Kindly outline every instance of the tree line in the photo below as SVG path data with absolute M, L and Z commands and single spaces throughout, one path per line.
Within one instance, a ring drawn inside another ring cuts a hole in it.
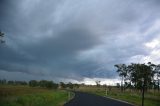
M 29 84 L 25 81 L 15 81 L 11 80 L 7 81 L 6 79 L 2 79 L 2 81 L 0 78 L 0 85 L 7 85 L 5 84 L 10 85 L 25 85 Z
M 157 65 L 150 62 L 146 63 L 148 64 L 132 63 L 127 65 L 125 64 L 116 64 L 115 66 L 117 69 L 117 73 L 118 71 L 120 78 L 121 76 L 121 91 L 123 91 L 128 88 L 136 90 L 141 90 L 144 85 L 146 92 L 149 89 L 157 89 L 159 92 L 160 86 L 160 64 Z
M 33 87 L 37 87 L 50 88 L 57 89 L 58 88 L 58 84 L 53 82 L 53 81 L 42 80 L 40 81 L 34 80 L 30 80 L 28 84 L 29 84 L 29 86 Z
M 74 84 L 70 82 L 69 83 L 59 82 L 61 83 L 56 83 L 52 81 L 44 80 L 36 81 L 38 80 L 31 80 L 27 82 L 28 81 L 17 81 L 9 80 L 7 81 L 6 79 L 2 79 L 2 81 L 0 78 L 0 85 L 29 85 L 31 87 L 39 87 L 53 89 L 59 89 L 57 88 L 64 89 L 75 89 L 79 88 L 79 84 Z

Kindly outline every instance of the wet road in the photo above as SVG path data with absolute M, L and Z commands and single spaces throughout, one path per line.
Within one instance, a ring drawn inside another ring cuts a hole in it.
M 126 103 L 115 100 L 108 98 L 103 97 L 91 94 L 79 92 L 75 92 L 75 98 L 70 101 L 63 106 L 133 106 L 133 105 Z

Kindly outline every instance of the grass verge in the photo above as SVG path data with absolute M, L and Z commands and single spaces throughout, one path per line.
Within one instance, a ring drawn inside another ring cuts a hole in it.
M 41 88 L 31 88 L 27 86 L 0 86 L 0 106 L 62 106 L 68 99 L 68 92 L 63 90 L 53 90 Z
M 121 100 L 134 104 L 137 106 L 141 106 L 141 92 L 136 92 L 132 91 L 132 92 L 130 91 L 120 92 L 120 90 L 116 88 L 112 88 L 112 90 L 111 90 L 106 93 L 106 90 L 104 88 L 92 87 L 82 87 L 78 89 L 81 91 L 86 92 L 88 92 L 94 94 L 100 95 L 101 96 L 105 96 Z M 151 92 L 146 92 L 145 95 L 144 106 L 160 106 L 160 92 L 156 91 L 158 92 L 149 91 Z

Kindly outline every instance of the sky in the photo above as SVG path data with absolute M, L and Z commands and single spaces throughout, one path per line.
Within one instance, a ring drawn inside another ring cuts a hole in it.
M 160 59 L 160 11 L 160 0 L 0 0 L 0 30 L 5 33 L 4 40 L 7 42 L 4 44 L 0 44 L 0 79 L 15 80 L 30 80 L 34 79 L 39 80 L 43 79 L 50 80 L 57 82 L 63 81 L 66 82 L 75 82 L 77 83 L 82 82 L 88 84 L 93 84 L 96 80 L 100 80 L 103 84 L 108 83 L 112 84 L 119 81 L 118 73 L 116 71 L 115 64 L 126 63 L 124 64 L 135 63 L 143 63 L 149 61 L 159 65 Z

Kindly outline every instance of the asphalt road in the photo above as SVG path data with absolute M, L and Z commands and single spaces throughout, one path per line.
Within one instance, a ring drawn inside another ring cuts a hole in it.
M 79 92 L 75 92 L 75 98 L 70 101 L 63 106 L 133 106 L 133 105 L 122 102 L 108 98 L 103 97 L 91 94 Z

